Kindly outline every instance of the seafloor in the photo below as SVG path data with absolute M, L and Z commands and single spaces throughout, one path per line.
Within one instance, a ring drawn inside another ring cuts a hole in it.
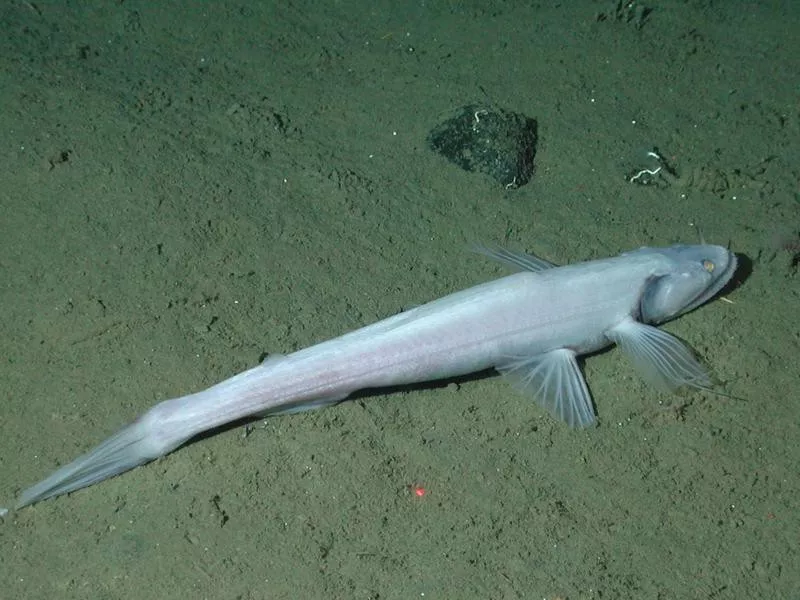
M 0 523 L 0 597 L 20 599 L 350 598 L 713 599 L 790 598 L 800 589 L 800 439 L 797 235 L 800 225 L 800 6 L 793 2 L 648 1 L 644 2 L 256 2 L 8 1 L 0 9 L 0 353 L 0 492 L 7 507 L 21 490 L 92 446 L 159 400 L 198 390 L 256 364 L 265 354 L 289 352 L 498 275 L 502 269 L 464 250 L 473 242 L 500 244 L 563 263 L 616 254 L 635 247 L 704 240 L 731 246 L 743 264 L 728 295 L 666 326 L 696 349 L 720 381 L 719 394 L 662 395 L 639 381 L 618 350 L 585 361 L 601 425 L 589 431 L 570 431 L 495 376 L 360 398 L 333 408 L 227 429 L 147 466 L 82 491 L 8 514 Z M 518 112 L 538 120 L 538 149 L 532 182 L 515 190 L 450 164 L 428 149 L 428 131 L 468 103 Z M 656 148 L 675 174 L 643 185 L 631 175 L 654 164 L 646 153 Z

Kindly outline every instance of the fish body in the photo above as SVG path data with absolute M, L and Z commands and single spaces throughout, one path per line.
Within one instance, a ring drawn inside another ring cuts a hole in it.
M 163 401 L 93 449 L 22 493 L 17 508 L 85 487 L 165 455 L 202 432 L 242 418 L 291 413 L 340 402 L 357 390 L 389 387 L 445 379 L 493 368 L 505 375 L 559 419 L 574 427 L 588 427 L 595 422 L 594 406 L 575 357 L 618 343 L 630 357 L 640 374 L 659 388 L 672 389 L 685 385 L 709 389 L 711 380 L 683 343 L 654 326 L 706 303 L 729 281 L 736 268 L 736 257 L 725 248 L 710 245 L 682 246 L 643 248 L 614 257 L 558 267 L 534 256 L 497 249 L 478 250 L 519 272 L 449 295 L 343 335 L 284 356 L 269 356 L 263 363 L 200 392 Z

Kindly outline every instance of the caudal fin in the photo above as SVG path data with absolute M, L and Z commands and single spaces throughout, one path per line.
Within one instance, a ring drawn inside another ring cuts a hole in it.
M 157 458 L 162 453 L 154 449 L 149 428 L 144 419 L 139 419 L 118 432 L 87 453 L 62 467 L 40 482 L 22 492 L 16 505 L 18 509 L 45 499 L 75 491 L 124 472 Z

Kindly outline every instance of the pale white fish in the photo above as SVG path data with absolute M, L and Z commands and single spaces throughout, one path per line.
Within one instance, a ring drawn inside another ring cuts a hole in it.
M 661 389 L 673 390 L 681 386 L 709 388 L 713 383 L 694 356 L 679 340 L 653 326 L 696 308 L 713 297 L 730 280 L 736 268 L 736 257 L 725 248 L 711 245 L 675 246 L 664 248 L 642 248 L 616 257 L 559 267 L 533 256 L 496 248 L 480 249 L 482 253 L 515 269 L 517 273 L 452 294 L 317 345 L 283 356 L 270 358 L 262 364 L 197 393 L 163 401 L 93 449 L 21 493 L 16 508 L 86 487 L 169 453 L 202 432 L 242 418 L 295 412 L 340 402 L 357 390 L 394 386 L 450 378 L 495 367 L 556 417 L 572 427 L 588 427 L 596 421 L 592 401 L 575 356 L 594 352 L 616 342 L 630 358 L 642 377 Z

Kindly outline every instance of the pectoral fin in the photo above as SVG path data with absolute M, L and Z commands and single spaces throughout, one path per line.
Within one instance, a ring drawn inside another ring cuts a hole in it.
M 704 389 L 712 387 L 712 382 L 705 370 L 697 361 L 690 350 L 676 338 L 658 328 L 629 319 L 607 332 L 606 336 L 618 345 L 632 361 L 635 368 L 643 379 L 664 391 L 673 391 L 682 386 L 687 386 Z
M 565 422 L 571 427 L 588 427 L 596 421 L 590 395 L 573 352 L 566 349 L 558 349 L 544 354 L 510 360 L 507 364 L 497 366 L 497 370 L 512 380 L 516 387 L 533 396 L 539 404 L 549 411 L 552 415 Z

